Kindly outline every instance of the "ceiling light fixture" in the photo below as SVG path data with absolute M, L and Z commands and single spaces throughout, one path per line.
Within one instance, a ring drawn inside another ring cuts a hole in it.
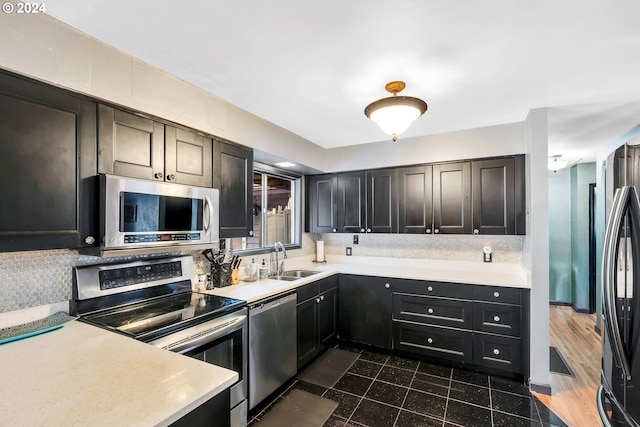
M 574 165 L 580 161 L 580 159 L 576 160 L 561 159 L 562 155 L 553 155 L 548 157 L 548 170 L 555 172 L 564 168 L 570 167 Z
M 393 141 L 397 141 L 397 136 L 405 131 L 413 121 L 425 113 L 428 108 L 426 102 L 418 98 L 403 96 L 397 96 L 406 86 L 404 82 L 400 81 L 394 81 L 386 84 L 385 89 L 394 95 L 391 97 L 383 98 L 373 102 L 366 107 L 364 111 L 365 115 L 377 124 L 386 133 L 392 136 Z

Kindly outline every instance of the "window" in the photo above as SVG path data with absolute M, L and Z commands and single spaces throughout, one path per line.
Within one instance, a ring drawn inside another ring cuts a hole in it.
M 234 238 L 230 240 L 230 246 L 235 252 L 242 251 L 259 253 L 265 252 L 265 248 L 271 248 L 275 242 L 281 242 L 288 247 L 300 246 L 302 220 L 301 219 L 301 178 L 297 176 L 291 176 L 276 170 L 268 166 L 263 165 L 254 169 L 253 178 L 253 225 L 254 235 L 250 237 Z

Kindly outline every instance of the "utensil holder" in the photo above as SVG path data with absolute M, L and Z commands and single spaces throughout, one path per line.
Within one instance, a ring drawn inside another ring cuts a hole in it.
M 211 269 L 212 281 L 212 287 L 225 287 L 231 285 L 231 273 L 232 271 L 230 263 L 224 263 L 222 264 L 213 264 Z

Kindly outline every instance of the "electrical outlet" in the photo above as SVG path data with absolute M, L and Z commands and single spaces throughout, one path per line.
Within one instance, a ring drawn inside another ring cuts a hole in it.
M 352 256 L 352 248 L 350 247 L 346 247 L 346 256 Z
M 353 235 L 353 244 L 359 244 L 359 236 L 357 235 Z

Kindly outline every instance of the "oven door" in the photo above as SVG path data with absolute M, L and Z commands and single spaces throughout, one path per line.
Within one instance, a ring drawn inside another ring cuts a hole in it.
M 219 191 L 211 188 L 195 187 L 169 183 L 149 181 L 100 174 L 101 210 L 101 226 L 103 234 L 102 249 L 107 250 L 143 248 L 170 248 L 174 246 L 190 246 L 190 249 L 199 249 L 196 245 L 208 247 L 218 240 L 218 213 Z
M 178 331 L 172 334 L 150 342 L 152 345 L 172 351 L 238 372 L 239 380 L 231 388 L 231 410 L 232 426 L 239 425 L 246 425 L 247 417 L 247 375 L 248 349 L 247 308 L 243 309 L 195 326 Z

